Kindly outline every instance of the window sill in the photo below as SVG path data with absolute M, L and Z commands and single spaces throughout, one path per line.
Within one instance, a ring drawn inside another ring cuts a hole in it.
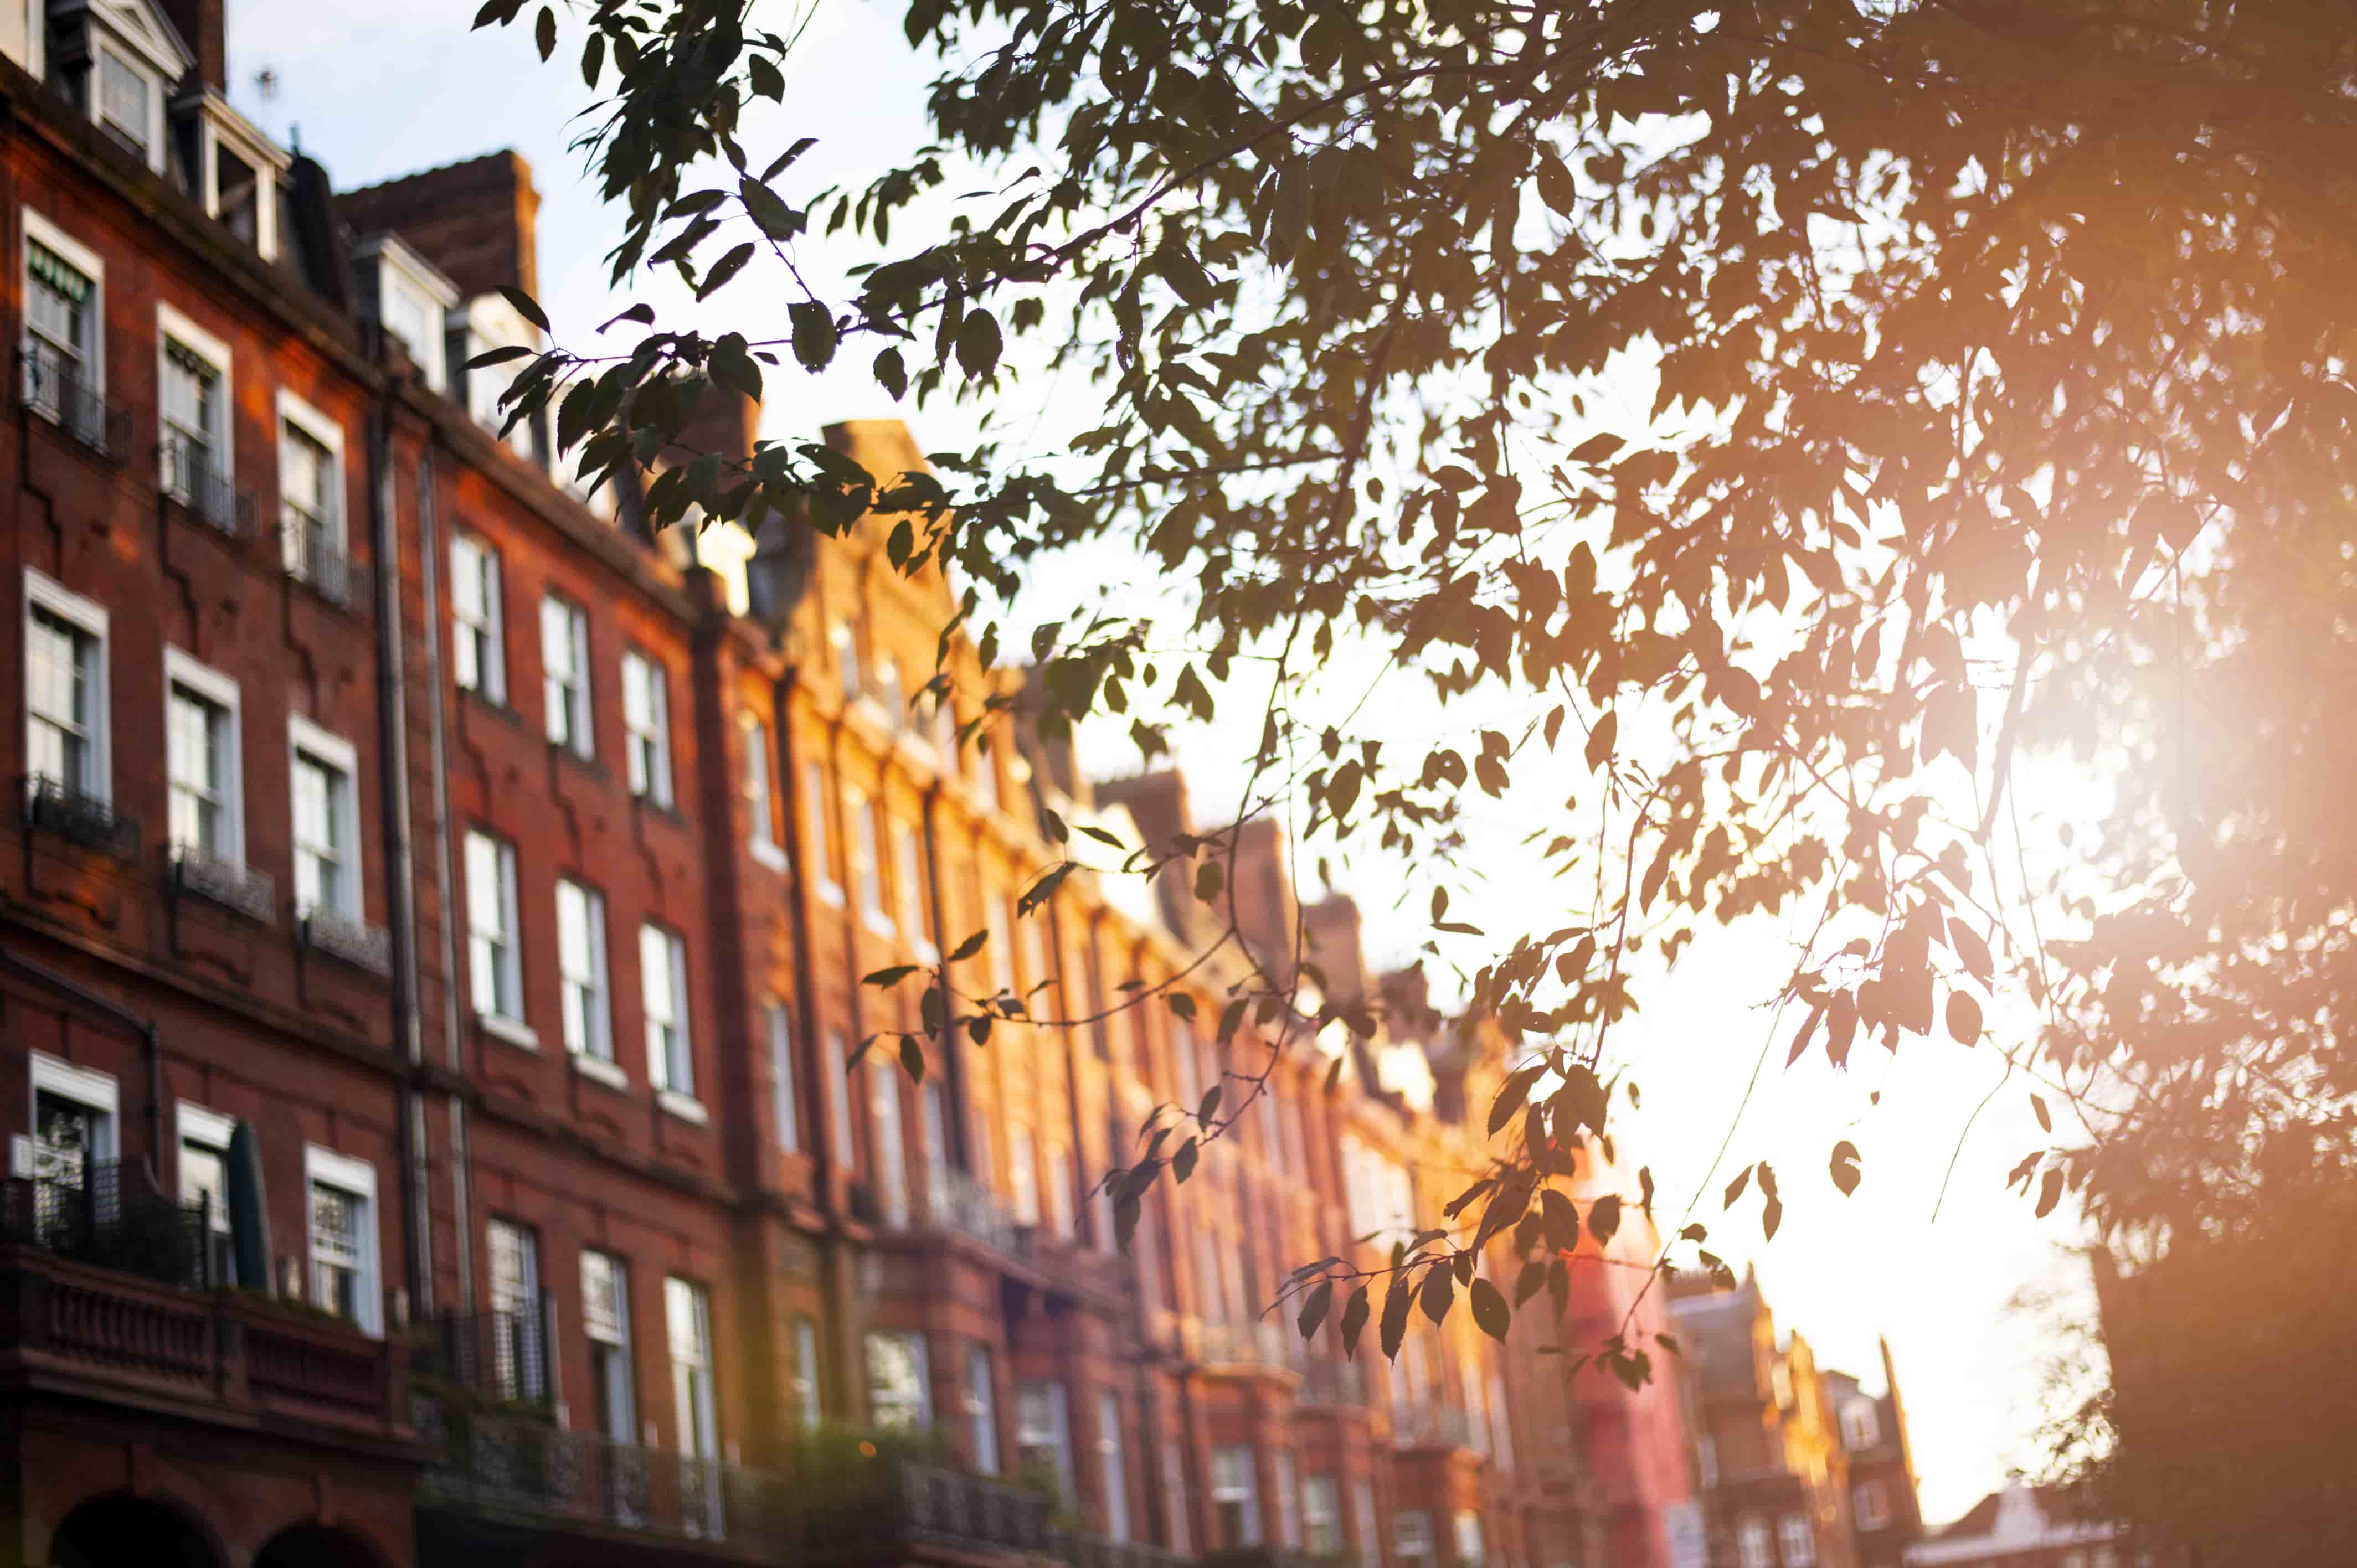
M 748 842 L 748 853 L 754 861 L 780 875 L 786 874 L 789 869 L 789 860 L 784 851 L 778 844 L 763 839 L 755 839 Z
M 617 1091 L 626 1093 L 630 1091 L 630 1081 L 627 1073 L 610 1060 L 583 1053 L 576 1053 L 570 1056 L 570 1064 L 573 1071 Z
M 568 741 L 548 738 L 546 744 L 552 753 L 557 754 L 572 764 L 601 779 L 607 777 L 606 771 L 594 751 L 584 753 Z
M 870 909 L 863 911 L 862 923 L 870 935 L 888 941 L 896 940 L 899 934 L 897 929 L 888 917 L 876 910 Z
M 521 714 L 504 700 L 476 688 L 457 686 L 456 688 L 468 706 L 479 709 L 505 724 L 521 728 L 523 723 Z
M 692 1096 L 669 1090 L 659 1090 L 656 1094 L 656 1101 L 659 1109 L 670 1115 L 700 1127 L 709 1125 L 709 1116 L 705 1108 Z
M 645 791 L 633 791 L 631 797 L 634 807 L 640 809 L 676 826 L 685 826 L 685 818 L 673 800 L 663 800 Z
M 536 1053 L 539 1048 L 538 1036 L 531 1027 L 518 1020 L 497 1015 L 477 1012 L 476 1019 L 479 1027 L 484 1034 L 518 1048 Z
M 833 908 L 841 908 L 845 905 L 845 895 L 842 886 L 834 881 L 822 881 L 816 885 L 815 893 L 820 901 Z

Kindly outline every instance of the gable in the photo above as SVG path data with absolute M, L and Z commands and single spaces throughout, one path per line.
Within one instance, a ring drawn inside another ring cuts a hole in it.
M 114 39 L 122 43 L 166 77 L 168 83 L 177 83 L 195 66 L 194 55 L 167 18 L 145 0 L 90 0 L 89 14 Z

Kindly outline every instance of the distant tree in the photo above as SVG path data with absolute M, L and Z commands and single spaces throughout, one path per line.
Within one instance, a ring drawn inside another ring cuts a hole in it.
M 752 27 L 739 0 L 586 0 L 529 13 L 543 58 L 564 47 L 600 98 L 581 146 L 623 223 L 615 285 L 663 267 L 737 306 L 732 332 L 672 330 L 645 305 L 524 366 L 515 409 L 551 405 L 559 443 L 592 476 L 650 468 L 655 521 L 769 512 L 835 532 L 871 508 L 901 514 L 888 553 L 906 571 L 941 561 L 997 596 L 1061 546 L 1119 538 L 1191 587 L 1189 627 L 1076 615 L 1035 640 L 1045 723 L 1122 712 L 1148 757 L 1174 716 L 1208 717 L 1252 656 L 1277 672 L 1243 816 L 1285 804 L 1311 844 L 1379 844 L 1431 876 L 1435 930 L 1491 947 L 1467 984 L 1468 1015 L 1547 1054 L 1509 1080 L 1491 1120 L 1517 1148 L 1460 1199 L 1462 1227 L 1398 1253 L 1386 1283 L 1329 1262 L 1292 1286 L 1351 1339 L 1374 1315 L 1394 1348 L 1414 1298 L 1437 1315 L 1461 1298 L 1502 1333 L 1497 1292 L 1461 1297 L 1476 1238 L 1512 1230 L 1542 1263 L 1584 1220 L 1553 1187 L 1630 1070 L 1609 1032 L 1702 922 L 1807 908 L 1816 933 L 1777 998 L 1777 1042 L 1845 1060 L 1917 1035 L 1971 1049 L 1997 987 L 2029 997 L 2040 1033 L 2000 1042 L 2044 1121 L 2066 1100 L 2084 1122 L 2016 1170 L 2042 1216 L 2073 1186 L 2102 1224 L 2135 1228 L 2244 1187 L 2255 1153 L 2345 1138 L 2357 1061 L 2341 1044 L 2352 1004 L 2357 449 L 2348 269 L 2357 240 L 2357 13 L 2342 0 L 910 0 L 906 35 L 943 62 L 927 103 L 939 142 L 856 192 L 811 189 L 791 145 L 744 145 L 737 131 L 755 99 L 785 105 L 789 38 Z M 679 446 L 698 376 L 746 392 L 855 355 L 895 397 L 1012 398 L 1010 361 L 1056 365 L 1093 389 L 1103 417 L 1052 460 L 984 446 L 879 488 L 808 434 L 765 445 L 745 468 Z M 1532 832 L 1577 918 L 1524 932 L 1491 907 L 1479 931 L 1446 902 L 1462 803 L 1531 769 L 1577 799 Z M 1418 742 L 1386 733 L 1383 703 L 1318 713 L 1302 679 L 1343 647 L 1445 699 L 1516 693 L 1529 722 Z M 2074 750 L 2113 792 L 2062 876 L 2030 886 L 2012 822 L 2030 747 Z M 1119 1179 L 1121 1207 L 1234 1122 L 1247 1082 Z M 844 298 L 808 290 L 796 260 L 853 243 L 885 254 Z M 1288 981 L 1241 989 L 1220 1027 L 1307 1026 Z M 1651 419 L 1603 429 L 1599 390 L 1652 375 Z M 1764 1164 L 1724 1190 L 1775 1231 L 1782 1198 Z M 1181 844 L 1215 897 L 1223 840 Z M 1839 1190 L 1867 1176 L 1846 1144 L 1828 1153 Z M 527 0 L 489 0 L 478 26 L 526 21 Z M 970 593 L 967 629 L 993 657 L 998 632 Z M 1641 1348 L 1613 1341 L 1604 1363 L 1641 1377 Z M 971 1020 L 1019 1004 L 962 998 Z M 974 166 L 997 183 L 952 200 Z

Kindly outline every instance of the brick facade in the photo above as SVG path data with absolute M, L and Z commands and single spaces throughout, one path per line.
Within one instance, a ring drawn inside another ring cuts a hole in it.
M 1663 1515 L 1684 1499 L 1674 1393 L 1569 1379 L 1525 1331 L 1495 1346 L 1461 1312 L 1389 1367 L 1369 1348 L 1347 1365 L 1263 1311 L 1293 1265 L 1437 1217 L 1482 1145 L 1468 1123 L 1507 1065 L 1498 1041 L 1468 1052 L 1425 1016 L 1415 978 L 1371 975 L 1347 899 L 1299 907 L 1275 834 L 1246 830 L 1233 910 L 1199 906 L 1180 883 L 1075 874 L 1033 919 L 1014 904 L 1062 854 L 1048 816 L 1149 843 L 1197 828 L 1175 773 L 1092 786 L 1077 759 L 988 705 L 1022 684 L 955 639 L 936 668 L 951 585 L 886 565 L 881 520 L 815 543 L 781 526 L 648 538 L 630 498 L 584 499 L 546 472 L 534 430 L 500 436 L 492 383 L 463 367 L 482 335 L 519 331 L 497 290 L 534 282 L 531 172 L 503 153 L 333 199 L 318 167 L 241 143 L 271 171 L 249 226 L 186 160 L 249 134 L 211 98 L 185 99 L 172 152 L 125 145 L 47 81 L 0 67 L 15 338 L 69 337 L 0 425 L 11 506 L 0 682 L 20 707 L 0 746 L 27 805 L 0 826 L 0 1114 L 16 1141 L 0 1266 L 0 1410 L 17 1478 L 0 1502 L 0 1562 L 84 1562 L 131 1550 L 192 1563 L 768 1561 L 811 1547 L 795 1484 L 834 1428 L 932 1427 L 861 1558 L 1339 1553 L 1368 1567 L 1665 1565 Z M 1269 1046 L 1247 1025 L 1222 1059 L 1211 1024 L 1250 961 L 1279 982 L 1312 960 L 1332 1001 L 1392 1002 L 1379 1033 L 1297 1042 L 1190 1184 L 1155 1192 L 1127 1257 L 1097 1187 L 1154 1111 L 1268 1070 Z M 958 993 L 1023 995 L 1032 1021 L 932 1036 L 920 1082 L 861 1041 L 920 1026 L 916 993 L 862 983 L 877 969 L 932 964 L 977 929 L 991 940 L 950 969 Z M 198 81 L 217 70 L 219 6 L 182 5 L 153 37 Z M 922 465 L 909 432 L 887 421 L 836 426 L 829 439 L 882 478 Z M 1601 1324 L 1631 1305 L 1620 1270 L 1579 1259 L 1573 1319 Z M 700 429 L 741 451 L 759 411 L 715 399 Z M 190 1252 L 131 1232 L 193 1223 L 238 1222 Z M 1247 949 L 1189 968 L 1231 912 Z M 1135 987 L 1173 987 L 1194 1009 L 1124 1004 Z

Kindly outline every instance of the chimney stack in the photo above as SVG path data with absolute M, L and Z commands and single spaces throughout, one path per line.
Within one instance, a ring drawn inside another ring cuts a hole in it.
M 226 93 L 225 0 L 161 0 L 162 12 L 196 58 L 195 72 L 201 83 L 218 92 Z
M 336 195 L 338 217 L 361 236 L 393 231 L 449 277 L 465 299 L 490 293 L 504 285 L 538 298 L 535 231 L 538 200 L 528 163 L 512 151 L 503 151 Z M 182 5 L 218 4 L 218 0 L 176 0 Z

